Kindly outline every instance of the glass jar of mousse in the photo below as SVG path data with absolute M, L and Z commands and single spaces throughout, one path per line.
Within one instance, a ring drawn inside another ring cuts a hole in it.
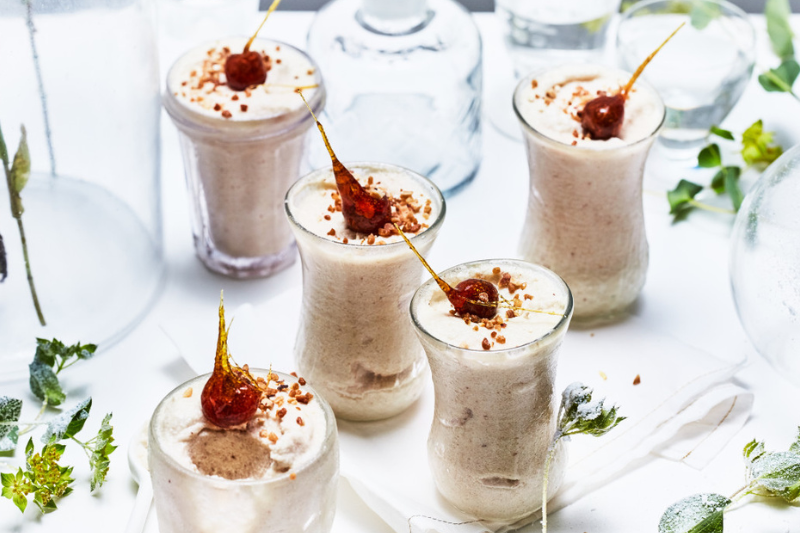
M 566 65 L 527 76 L 518 85 L 513 98 L 514 108 L 521 125 L 528 156 L 530 179 L 529 205 L 520 241 L 519 253 L 522 258 L 553 270 L 567 282 L 575 298 L 575 319 L 586 322 L 605 321 L 622 313 L 635 301 L 645 282 L 649 255 L 644 223 L 642 187 L 645 164 L 650 149 L 664 122 L 665 106 L 654 89 L 641 80 L 636 82 L 625 105 L 626 109 L 620 136 L 605 140 L 593 140 L 583 135 L 579 114 L 580 104 L 596 96 L 598 89 L 609 93 L 628 82 L 630 74 L 604 66 L 592 65 Z
M 324 208 L 315 208 L 320 214 L 303 214 L 315 197 L 323 194 L 328 198 L 336 192 L 332 170 L 327 168 L 315 171 L 299 180 L 286 195 L 286 211 L 297 241 L 303 266 L 303 301 L 295 352 L 296 363 L 301 374 L 323 394 L 338 417 L 350 420 L 378 420 L 396 415 L 408 408 L 421 394 L 427 373 L 425 356 L 415 336 L 406 310 L 414 291 L 419 287 L 423 273 L 423 267 L 398 234 L 388 238 L 371 236 L 345 242 L 329 237 L 325 224 L 314 225 L 315 217 L 328 216 Z M 419 232 L 407 235 L 422 254 L 430 251 L 445 216 L 445 203 L 441 192 L 430 180 L 410 170 L 392 164 L 359 162 L 344 164 L 358 178 L 373 176 L 378 183 L 389 173 L 402 181 L 401 190 L 412 192 L 430 201 L 430 215 Z M 331 212 L 329 216 L 342 218 L 341 212 Z
M 156 409 L 149 425 L 148 444 L 148 463 L 151 477 L 160 533 L 216 533 L 222 531 L 232 531 L 254 533 L 328 533 L 331 529 L 335 513 L 339 466 L 339 448 L 336 421 L 329 405 L 311 387 L 304 385 L 302 390 L 311 392 L 322 411 L 324 437 L 318 450 L 303 463 L 285 472 L 257 479 L 228 479 L 215 475 L 206 475 L 186 467 L 173 454 L 164 435 L 179 433 L 178 438 L 186 438 L 203 428 L 191 420 L 199 409 L 199 399 L 193 409 L 178 411 L 192 427 L 170 427 L 166 421 L 165 411 L 174 406 L 176 397 L 185 399 L 187 394 L 199 396 L 211 374 L 207 374 L 195 378 L 177 387 L 165 397 Z M 294 383 L 297 378 L 272 371 L 287 383 Z M 262 369 L 250 369 L 254 376 L 266 377 L 269 371 Z M 307 416 L 305 424 L 311 423 Z
M 531 293 L 532 297 L 523 299 L 522 307 L 548 313 L 518 312 L 515 318 L 507 318 L 508 309 L 500 309 L 498 316 L 508 327 L 493 328 L 493 334 L 481 324 L 466 323 L 463 319 L 450 313 L 451 306 L 434 280 L 429 280 L 418 289 L 410 304 L 411 317 L 430 364 L 435 390 L 434 416 L 428 441 L 428 459 L 437 488 L 445 499 L 469 515 L 498 526 L 514 524 L 533 514 L 541 505 L 545 461 L 557 424 L 559 397 L 555 390 L 558 355 L 572 316 L 573 304 L 571 292 L 561 278 L 545 268 L 518 260 L 502 259 L 479 261 L 456 266 L 441 273 L 440 277 L 453 286 L 467 279 L 480 277 L 495 282 L 495 268 L 510 273 L 514 280 L 527 282 L 527 287 L 516 294 Z M 566 466 L 566 449 L 559 445 L 549 468 L 548 496 L 554 495 L 562 482 Z M 512 300 L 511 291 L 500 284 L 500 295 Z M 485 345 L 478 340 L 485 335 Z
M 169 71 L 163 104 L 179 132 L 191 205 L 192 223 L 196 253 L 206 267 L 215 272 L 238 278 L 247 278 L 268 276 L 292 264 L 296 257 L 296 247 L 284 215 L 282 203 L 286 191 L 299 176 L 306 132 L 315 124 L 299 95 L 294 92 L 296 86 L 309 87 L 304 92 L 314 113 L 319 114 L 324 108 L 326 93 L 319 70 L 311 58 L 301 51 L 285 43 L 257 38 L 251 48 L 269 58 L 270 66 L 266 83 L 236 92 L 225 85 L 223 72 L 226 55 L 243 49 L 247 38 L 230 38 L 199 46 L 180 57 Z

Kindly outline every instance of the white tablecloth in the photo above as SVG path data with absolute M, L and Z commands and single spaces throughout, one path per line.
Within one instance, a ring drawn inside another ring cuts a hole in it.
M 655 531 L 661 513 L 675 501 L 695 492 L 732 493 L 743 484 L 741 449 L 753 437 L 765 439 L 771 448 L 785 448 L 800 423 L 795 401 L 798 390 L 752 352 L 734 311 L 727 273 L 729 218 L 694 214 L 689 221 L 673 227 L 664 198 L 648 195 L 645 200 L 647 230 L 651 248 L 651 264 L 646 287 L 634 312 L 643 323 L 730 362 L 749 355 L 749 362 L 738 374 L 739 384 L 755 393 L 753 413 L 745 427 L 705 469 L 698 470 L 688 465 L 658 458 L 551 516 L 551 532 L 611 533 Z M 224 288 L 230 310 L 244 303 L 262 304 L 300 283 L 299 263 L 272 278 L 255 281 L 235 281 L 211 274 L 194 258 L 178 143 L 172 126 L 165 121 L 163 140 L 163 190 L 168 281 L 163 295 L 143 322 L 126 339 L 96 357 L 65 372 L 62 381 L 72 402 L 92 394 L 95 411 L 86 428 L 96 428 L 101 413 L 112 411 L 119 450 L 114 454 L 108 482 L 97 495 L 89 495 L 86 461 L 78 447 L 70 445 L 64 461 L 75 465 L 76 491 L 61 502 L 60 511 L 40 518 L 33 505 L 23 517 L 8 500 L 0 500 L 0 532 L 107 532 L 124 530 L 137 490 L 126 465 L 127 442 L 166 392 L 194 374 L 164 331 L 164 324 L 184 322 L 198 328 L 214 328 L 218 291 Z M 448 202 L 448 217 L 429 259 L 434 268 L 441 269 L 473 258 L 513 256 L 527 196 L 527 169 L 522 145 L 499 134 L 487 120 L 484 127 L 484 163 L 473 185 Z M 788 146 L 792 140 L 800 140 L 799 105 L 784 94 L 765 94 L 754 81 L 724 125 L 738 132 L 760 117 L 767 129 L 779 131 L 778 140 Z M 726 519 L 727 533 L 773 533 L 800 532 L 800 508 L 754 504 L 729 513 Z M 391 529 L 342 482 L 334 533 L 391 533 Z M 311 13 L 277 13 L 267 28 L 269 36 L 303 47 Z M 480 241 L 480 251 L 475 249 L 476 238 L 462 232 L 476 208 L 495 204 L 499 221 L 511 229 Z M 487 93 L 502 63 L 491 59 L 504 52 L 496 19 L 490 14 L 476 15 L 484 36 Z M 651 158 L 645 187 L 657 191 L 689 174 Z M 26 381 L 3 386 L 0 394 L 24 398 L 26 419 L 35 415 L 37 402 L 30 393 Z M 773 61 L 762 38 L 758 71 Z M 147 531 L 156 531 L 152 512 Z M 207 346 L 207 357 L 213 357 L 214 346 Z M 763 19 L 754 17 L 757 25 L 763 30 Z M 0 463 L 17 460 L 0 457 Z

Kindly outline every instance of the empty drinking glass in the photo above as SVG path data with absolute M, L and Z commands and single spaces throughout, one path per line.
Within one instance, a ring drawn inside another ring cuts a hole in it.
M 648 0 L 637 3 L 625 12 L 620 22 L 617 37 L 617 54 L 622 68 L 632 71 L 651 53 L 657 48 L 663 39 L 682 23 L 687 24 L 656 57 L 643 73 L 643 77 L 658 90 L 667 107 L 666 123 L 660 134 L 660 143 L 678 155 L 692 153 L 704 143 L 710 127 L 723 121 L 741 96 L 753 71 L 755 51 L 755 38 L 754 29 L 747 16 L 740 8 L 724 0 Z

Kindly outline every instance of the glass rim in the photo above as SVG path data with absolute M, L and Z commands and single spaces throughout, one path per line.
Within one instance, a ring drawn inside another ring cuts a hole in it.
M 340 241 L 328 239 L 308 229 L 297 220 L 293 214 L 290 204 L 290 200 L 300 187 L 309 182 L 320 174 L 331 171 L 329 167 L 324 167 L 312 171 L 297 180 L 288 190 L 284 199 L 284 209 L 291 226 L 300 229 L 303 233 L 330 244 L 359 249 L 372 249 L 393 250 L 400 247 L 409 248 L 404 239 L 382 245 L 354 243 L 344 243 Z M 446 203 L 443 194 L 437 185 L 427 177 L 405 167 L 391 163 L 368 161 L 350 161 L 342 163 L 349 169 L 367 166 L 398 169 L 427 186 L 435 193 L 431 199 L 438 199 L 440 207 L 438 215 L 428 227 L 413 235 L 408 236 L 409 240 L 413 241 L 431 232 L 436 233 L 443 223 L 446 212 Z
M 233 121 L 219 120 L 203 115 L 180 103 L 170 90 L 169 83 L 172 72 L 184 57 L 197 49 L 213 45 L 227 39 L 247 39 L 247 37 L 234 36 L 220 38 L 199 44 L 187 50 L 172 63 L 165 77 L 164 91 L 161 96 L 161 104 L 173 122 L 180 128 L 207 134 L 229 134 L 235 130 L 237 134 L 237 138 L 225 139 L 231 142 L 238 142 L 256 140 L 278 136 L 307 123 L 313 123 L 314 119 L 301 104 L 297 109 L 267 117 Z M 253 42 L 272 43 L 292 49 L 305 57 L 312 65 L 315 70 L 315 79 L 318 84 L 308 102 L 315 114 L 321 113 L 327 101 L 327 90 L 318 64 L 308 53 L 288 43 L 274 39 L 258 38 Z M 281 124 L 281 120 L 298 113 L 298 117 Z M 205 121 L 192 119 L 194 115 L 206 117 Z M 269 131 L 273 127 L 275 131 Z
M 647 8 L 655 4 L 668 3 L 672 0 L 643 0 L 635 3 L 622 12 L 620 18 L 617 28 L 617 34 L 615 40 L 615 45 L 619 48 L 620 38 L 620 34 L 619 29 L 623 23 L 636 17 L 646 15 L 655 16 L 672 14 L 689 16 L 689 13 L 673 13 L 665 12 L 641 13 L 642 9 Z M 748 29 L 749 36 L 754 46 L 756 43 L 756 29 L 746 12 L 737 5 L 727 0 L 693 0 L 693 3 L 701 2 L 718 5 L 723 7 L 731 12 L 727 14 L 728 16 L 735 15 L 735 17 L 745 22 Z M 751 56 L 755 57 L 755 50 L 751 47 L 739 47 L 739 49 L 747 50 Z M 735 62 L 735 59 L 730 61 Z
M 439 275 L 443 280 L 450 273 L 457 269 L 466 269 L 477 265 L 502 264 L 510 264 L 523 265 L 527 268 L 539 271 L 557 281 L 565 291 L 566 301 L 563 313 L 559 321 L 546 332 L 537 338 L 520 345 L 506 348 L 488 350 L 468 348 L 457 346 L 435 336 L 419 322 L 416 310 L 417 303 L 422 296 L 423 291 L 437 282 L 432 278 L 423 283 L 415 292 L 410 301 L 409 309 L 412 322 L 417 331 L 424 334 L 427 338 L 454 350 L 473 356 L 477 356 L 481 359 L 496 359 L 517 351 L 523 351 L 536 344 L 558 333 L 567 327 L 572 317 L 574 309 L 574 300 L 571 290 L 565 281 L 558 274 L 543 266 L 520 259 L 503 258 L 472 261 L 459 264 L 442 271 Z
M 585 146 L 572 145 L 555 139 L 538 130 L 528 122 L 522 114 L 517 104 L 517 97 L 522 87 L 530 84 L 533 79 L 548 72 L 575 67 L 585 67 L 589 66 L 610 72 L 621 73 L 629 77 L 633 75 L 622 69 L 600 65 L 592 65 L 573 63 L 547 67 L 535 71 L 523 77 L 516 86 L 512 96 L 513 109 L 519 121 L 527 131 L 539 139 L 570 150 L 578 150 L 585 153 L 595 153 L 599 154 L 625 150 L 653 140 L 659 133 L 665 123 L 667 109 L 662 97 L 654 87 L 641 78 L 636 81 L 636 85 L 643 85 L 655 95 L 661 107 L 661 118 L 651 133 L 636 141 L 615 147 L 610 148 L 596 149 Z
M 307 385 L 303 386 L 314 395 L 314 399 L 319 401 L 323 411 L 326 425 L 325 435 L 322 445 L 315 455 L 298 469 L 292 469 L 279 475 L 264 479 L 243 479 L 233 480 L 214 476 L 210 476 L 190 470 L 181 464 L 173 457 L 164 451 L 155 435 L 155 424 L 159 414 L 165 407 L 165 402 L 194 381 L 206 381 L 213 374 L 207 373 L 195 377 L 177 386 L 164 396 L 155 409 L 148 424 L 148 451 L 159 454 L 164 461 L 172 468 L 199 481 L 237 487 L 276 484 L 286 480 L 291 480 L 291 474 L 298 475 L 319 462 L 320 460 L 330 448 L 328 444 L 331 438 L 339 435 L 335 417 L 329 403 L 311 386 Z M 272 374 L 277 374 L 283 379 L 288 379 L 298 380 L 293 376 L 272 369 Z M 267 375 L 268 369 L 252 368 L 249 372 Z M 148 471 L 152 466 L 148 464 Z

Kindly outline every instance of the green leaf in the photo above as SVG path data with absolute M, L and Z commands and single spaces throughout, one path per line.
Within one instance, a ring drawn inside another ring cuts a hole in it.
M 724 511 L 727 506 L 731 504 L 731 500 L 721 495 L 711 493 L 709 494 L 697 494 L 686 498 L 670 506 L 661 517 L 658 529 L 658 533 L 723 533 Z
M 114 438 L 112 434 L 114 428 L 109 424 L 113 414 L 108 413 L 103 420 L 95 441 L 90 459 L 91 477 L 91 491 L 94 492 L 96 488 L 100 488 L 104 484 L 110 465 L 109 455 L 118 447 L 112 445 Z
M 4 163 L 5 167 L 8 167 L 9 161 L 8 153 L 4 137 L 2 133 L 2 129 L 0 127 L 0 159 Z
M 765 90 L 769 92 L 783 92 L 792 93 L 792 87 L 800 72 L 800 65 L 793 59 L 788 59 L 783 61 L 779 67 L 770 70 L 758 76 L 758 81 Z
M 710 129 L 710 133 L 725 139 L 730 140 L 734 140 L 734 136 L 729 130 L 725 130 L 720 128 L 713 124 Z
M 26 129 L 23 124 L 21 127 L 21 137 L 19 146 L 14 158 L 10 172 L 11 176 L 11 183 L 14 190 L 17 194 L 21 193 L 30 178 L 31 170 L 30 154 L 28 149 Z
M 37 337 L 37 346 L 33 361 L 45 364 L 50 367 L 56 366 L 56 355 L 64 353 L 65 349 L 66 349 L 63 343 L 55 339 L 51 341 Z
M 563 393 L 558 426 L 560 434 L 564 436 L 570 436 L 580 434 L 585 434 L 597 437 L 605 435 L 625 419 L 617 414 L 617 407 L 605 408 L 604 400 L 592 401 L 592 389 L 580 383 L 573 383 L 565 389 Z
M 15 422 L 19 421 L 22 407 L 22 401 L 18 399 L 2 396 L 0 399 L 0 422 Z M 0 425 L 0 452 L 12 451 L 17 448 L 19 425 Z
M 763 131 L 763 120 L 758 120 L 749 127 L 742 135 L 742 147 L 741 154 L 745 162 L 749 165 L 759 165 L 766 166 L 770 164 L 782 155 L 783 151 L 782 147 L 778 145 L 773 145 L 774 133 Z
M 721 153 L 718 145 L 714 143 L 703 148 L 698 155 L 698 166 L 705 168 L 713 168 L 721 165 Z
M 682 179 L 678 184 L 675 189 L 667 192 L 667 196 L 670 206 L 670 214 L 674 214 L 676 221 L 684 217 L 693 207 L 690 203 L 699 192 L 702 191 L 703 187 L 695 183 Z
M 735 211 L 738 212 L 742 204 L 744 197 L 740 184 L 740 169 L 737 167 L 725 167 L 725 188 L 731 199 Z
M 41 400 L 46 400 L 50 406 L 58 406 L 65 400 L 66 396 L 61 388 L 59 381 L 51 367 L 40 362 L 34 361 L 29 365 L 30 379 L 29 381 L 31 390 L 35 396 Z
M 789 22 L 791 13 L 790 5 L 788 0 L 767 0 L 764 13 L 767 25 L 767 30 L 773 50 L 782 61 L 794 57 L 794 49 L 792 40 L 794 35 Z
M 743 451 L 744 458 L 747 465 L 752 465 L 753 462 L 762 456 L 765 452 L 765 446 L 763 442 L 757 441 L 755 439 L 746 445 Z
M 757 495 L 779 497 L 790 503 L 800 498 L 800 455 L 790 451 L 786 452 L 765 453 L 753 461 L 749 466 L 748 478 L 752 480 L 753 486 L 749 492 Z
M 92 404 L 92 398 L 90 397 L 81 402 L 73 408 L 50 421 L 40 441 L 46 443 L 52 442 L 52 439 L 57 442 L 72 437 L 81 431 L 90 412 Z
M 720 6 L 712 2 L 698 1 L 693 1 L 690 13 L 690 23 L 695 29 L 702 30 L 706 28 L 714 18 L 721 16 L 721 11 Z

